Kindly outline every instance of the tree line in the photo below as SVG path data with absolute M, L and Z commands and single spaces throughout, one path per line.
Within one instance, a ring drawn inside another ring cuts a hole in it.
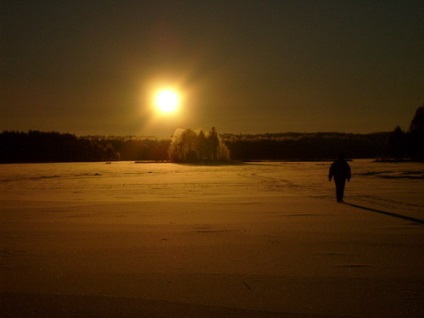
M 383 156 L 386 146 L 386 141 L 389 135 L 387 132 L 379 133 L 362 134 L 342 133 L 333 132 L 335 133 L 290 133 L 268 134 L 245 135 L 225 134 L 221 137 L 230 150 L 232 159 L 237 160 L 297 160 L 301 161 L 320 160 L 331 160 L 335 158 L 339 152 L 344 152 L 348 158 L 375 158 Z
M 66 133 L 33 131 L 25 132 L 5 131 L 0 134 L 0 163 L 48 162 L 71 162 L 123 160 L 128 161 L 166 161 L 170 160 L 174 162 L 205 162 L 234 160 L 241 161 L 268 160 L 326 160 L 333 159 L 338 152 L 343 151 L 349 158 L 375 158 L 388 156 L 393 147 L 392 142 L 388 148 L 388 141 L 393 139 L 392 133 L 357 134 L 335 133 L 297 133 L 263 134 L 248 135 L 244 134 L 220 134 L 213 128 L 208 132 L 200 131 L 196 132 L 191 129 L 177 129 L 171 139 L 160 139 L 152 137 L 122 136 L 91 136 L 79 137 Z
M 162 140 L 151 137 L 148 138 L 131 136 L 121 137 L 90 136 L 80 137 L 67 133 L 32 131 L 27 132 L 5 131 L 0 134 L 0 163 L 27 163 L 50 162 L 85 162 L 102 161 L 125 160 L 144 160 L 159 161 L 168 159 L 168 149 L 170 144 L 170 140 Z
M 33 131 L 25 132 L 5 131 L 0 134 L 0 163 L 7 163 L 48 162 L 67 162 L 90 161 L 103 161 L 116 159 L 117 154 L 111 145 L 83 138 L 79 138 L 74 135 L 67 133 L 47 132 Z
M 114 150 L 116 154 L 117 160 L 129 161 L 133 160 L 138 161 L 164 161 L 168 160 L 168 151 L 171 141 L 170 139 L 162 139 L 154 137 L 134 136 L 130 135 L 128 136 L 93 136 L 81 137 L 105 145 L 110 145 Z
M 348 158 L 378 158 L 388 160 L 424 160 L 424 105 L 417 109 L 408 130 L 404 131 L 398 126 L 391 132 L 363 134 L 341 133 L 300 133 L 252 134 L 219 134 L 213 126 L 208 133 L 201 130 L 197 132 L 191 129 L 177 129 L 171 139 L 160 139 L 153 137 L 121 136 L 91 136 L 79 137 L 68 133 L 32 131 L 24 132 L 6 131 L 0 132 L 0 163 L 53 162 L 77 162 L 122 160 L 129 161 L 205 162 L 234 160 L 239 161 L 272 160 L 331 160 L 340 152 L 344 152 Z

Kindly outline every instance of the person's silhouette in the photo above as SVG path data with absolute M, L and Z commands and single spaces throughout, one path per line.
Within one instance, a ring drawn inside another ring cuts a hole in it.
M 340 153 L 337 160 L 332 163 L 330 167 L 328 177 L 330 182 L 334 178 L 335 183 L 336 187 L 336 196 L 337 202 L 343 202 L 344 191 L 346 180 L 350 182 L 351 174 L 351 170 L 349 165 L 344 158 L 344 154 Z

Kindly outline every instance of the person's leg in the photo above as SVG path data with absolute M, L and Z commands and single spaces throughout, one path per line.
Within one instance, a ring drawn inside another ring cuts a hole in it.
M 336 183 L 336 198 L 337 202 L 340 202 L 340 187 L 339 183 Z
M 341 181 L 340 188 L 340 198 L 339 202 L 343 202 L 344 196 L 345 181 L 343 181 L 342 183 Z
M 343 202 L 344 193 L 345 181 L 343 180 L 337 180 L 336 183 L 336 196 L 337 202 Z

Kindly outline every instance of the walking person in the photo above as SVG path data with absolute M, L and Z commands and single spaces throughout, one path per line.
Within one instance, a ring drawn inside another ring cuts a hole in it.
M 330 182 L 334 177 L 334 181 L 336 186 L 336 196 L 337 202 L 343 202 L 344 191 L 346 180 L 349 182 L 351 177 L 351 169 L 349 165 L 346 161 L 343 154 L 340 153 L 337 160 L 332 163 L 330 167 L 328 177 Z

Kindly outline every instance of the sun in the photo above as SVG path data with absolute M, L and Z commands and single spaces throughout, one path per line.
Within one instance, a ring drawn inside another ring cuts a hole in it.
M 170 89 L 161 89 L 156 93 L 155 98 L 155 104 L 158 111 L 159 112 L 164 114 L 168 114 L 175 113 L 178 109 L 179 104 L 180 102 L 180 98 L 178 92 L 174 90 Z

